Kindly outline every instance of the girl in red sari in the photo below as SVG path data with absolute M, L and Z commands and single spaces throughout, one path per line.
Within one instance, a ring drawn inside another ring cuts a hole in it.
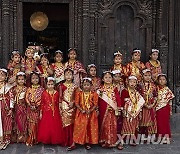
M 81 80 L 86 74 L 86 72 L 82 63 L 77 60 L 77 50 L 73 48 L 71 48 L 67 51 L 69 51 L 68 56 L 69 59 L 68 62 L 65 63 L 65 68 L 71 68 L 74 72 L 74 76 L 73 74 L 74 78 L 74 83 L 77 84 L 75 85 L 79 87 L 81 82 Z
M 162 72 L 161 67 L 160 61 L 158 59 L 159 54 L 159 50 L 156 49 L 152 49 L 151 53 L 150 54 L 150 60 L 145 64 L 146 68 L 150 69 L 152 73 L 152 77 L 153 81 L 156 81 L 157 79 L 158 74 L 160 74 Z
M 59 50 L 58 49 L 55 53 L 55 58 L 54 56 L 55 63 L 51 64 L 51 67 L 54 73 L 54 77 L 56 81 L 56 85 L 57 84 L 62 81 L 64 80 L 64 71 L 65 67 L 63 63 L 62 64 L 63 57 L 63 53 Z
M 91 65 L 88 65 L 87 69 L 88 77 L 92 79 L 92 84 L 91 88 L 93 88 L 90 90 L 94 91 L 98 91 L 96 90 L 99 89 L 101 84 L 101 80 L 97 75 L 97 69 L 95 65 L 93 64 L 89 64 Z
M 27 146 L 31 146 L 38 143 L 37 140 L 38 122 L 39 122 L 40 112 L 41 96 L 44 89 L 40 85 L 40 77 L 38 72 L 32 72 L 30 76 L 32 86 L 27 89 L 26 96 L 27 109 L 27 113 L 28 129 L 28 135 L 26 143 Z
M 155 108 L 155 107 L 157 99 L 157 88 L 153 82 L 152 83 L 152 78 L 151 71 L 149 69 L 145 69 L 142 71 L 143 75 L 143 81 L 140 83 L 139 84 L 138 88 L 137 88 L 140 93 L 143 97 L 145 101 L 145 103 L 142 109 L 141 119 L 139 124 L 140 128 L 140 132 L 143 134 L 151 136 L 153 135 L 155 137 L 156 132 L 157 134 L 157 127 L 155 113 L 156 115 Z
M 83 78 L 82 83 L 82 91 L 77 91 L 75 95 L 75 104 L 77 108 L 75 118 L 74 129 L 73 138 L 74 142 L 79 144 L 84 145 L 87 150 L 91 149 L 91 145 L 94 144 L 98 144 L 98 118 L 97 114 L 98 102 L 98 94 L 95 92 L 91 91 L 92 80 L 89 78 Z
M 40 55 L 40 66 L 39 64 L 36 68 L 39 73 L 40 73 L 41 81 L 41 85 L 44 89 L 46 85 L 45 80 L 47 77 L 53 74 L 53 71 L 49 64 L 48 55 L 47 53 L 44 53 Z
M 55 87 L 55 80 L 53 77 L 49 77 L 46 79 L 47 89 L 42 93 L 41 100 L 41 109 L 39 125 L 38 134 L 38 142 L 40 142 L 46 144 L 59 144 L 59 145 L 63 143 L 64 135 L 63 137 L 62 121 L 60 116 L 59 107 L 59 92 L 54 89 Z
M 125 89 L 123 90 L 121 95 L 123 110 L 123 124 L 121 134 L 126 136 L 130 136 L 131 138 L 135 138 L 135 136 L 138 130 L 140 117 L 140 112 L 145 102 L 145 100 L 144 99 L 136 89 L 137 83 L 137 78 L 134 76 L 129 76 L 128 78 L 128 82 L 127 89 Z M 135 145 L 137 144 L 132 142 L 130 145 Z
M 143 69 L 145 68 L 145 65 L 140 61 L 141 57 L 141 50 L 138 49 L 134 49 L 132 52 L 132 61 L 130 62 L 126 65 L 126 69 L 125 74 L 128 79 L 129 76 L 133 76 L 132 75 L 137 77 L 138 81 L 138 82 L 142 80 L 142 74 L 141 74 Z
M 13 96 L 12 86 L 6 83 L 7 79 L 7 70 L 1 68 L 0 71 L 0 149 L 6 149 L 6 148 L 10 143 L 11 139 L 12 127 L 12 112 L 14 101 L 13 103 L 14 94 Z
M 109 71 L 107 71 L 103 73 L 102 81 L 104 82 L 103 86 L 98 90 L 99 98 L 99 127 L 100 137 L 99 141 L 102 146 L 103 147 L 107 147 L 107 148 L 111 147 L 115 147 L 118 139 L 117 136 L 117 116 L 119 116 L 119 111 L 121 106 L 121 102 L 118 90 L 113 86 L 112 81 L 112 73 Z M 122 149 L 122 148 L 119 144 L 118 149 Z
M 114 70 L 112 71 L 113 77 L 113 83 L 114 87 L 116 87 L 119 93 L 119 94 L 121 98 L 121 93 L 124 88 L 125 90 L 124 81 L 121 77 L 121 73 L 120 70 Z M 118 118 L 117 125 L 117 133 L 120 134 L 121 133 L 122 125 L 123 118 L 122 114 L 122 112 Z
M 9 71 L 9 78 L 8 82 L 13 85 L 17 84 L 16 83 L 16 74 L 22 70 L 21 61 L 21 56 L 19 52 L 20 51 L 13 51 L 11 57 L 11 59 L 8 64 L 7 68 Z
M 156 109 L 157 127 L 157 136 L 161 138 L 162 137 L 164 137 L 168 140 L 166 141 L 170 141 L 169 139 L 171 138 L 170 121 L 170 116 L 172 112 L 172 99 L 175 97 L 171 90 L 166 86 L 167 82 L 167 78 L 165 74 L 159 74 L 157 79 L 158 83 L 158 95 Z
M 36 62 L 33 57 L 34 55 L 34 49 L 30 48 L 27 48 L 25 52 L 25 54 L 26 58 L 23 58 L 22 61 L 22 71 L 25 72 L 26 76 L 26 86 L 29 87 L 31 86 L 31 82 L 30 77 L 31 72 L 35 71 L 36 66 Z
M 118 51 L 114 53 L 114 64 L 111 68 L 110 70 L 112 71 L 115 70 L 119 70 L 121 72 L 121 76 L 124 81 L 125 79 L 125 69 L 126 69 L 124 65 L 122 63 L 123 59 L 123 56 L 121 52 L 119 51 Z
M 17 72 L 16 79 L 17 85 L 13 87 L 14 97 L 14 120 L 13 135 L 14 141 L 18 143 L 21 142 L 25 143 L 27 138 L 27 110 L 26 105 L 27 105 L 25 100 L 25 96 L 27 89 L 26 85 L 25 87 L 26 77 L 24 72 L 19 72 L 18 74 Z
M 67 150 L 71 150 L 74 146 L 73 137 L 74 117 L 75 119 L 75 107 L 74 103 L 75 99 L 75 92 L 77 88 L 75 84 L 73 82 L 73 72 L 71 69 L 67 68 L 64 72 L 65 82 L 60 84 L 58 87 L 59 95 L 60 95 L 59 99 L 60 105 L 59 103 L 60 109 L 60 111 L 62 119 L 63 127 L 64 141 L 63 145 L 65 146 L 69 146 Z

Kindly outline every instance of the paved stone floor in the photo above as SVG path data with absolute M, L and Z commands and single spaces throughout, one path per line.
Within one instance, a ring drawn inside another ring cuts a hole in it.
M 58 146 L 48 145 L 42 145 L 42 144 L 31 147 L 27 147 L 26 145 L 22 144 L 13 144 L 9 145 L 7 149 L 2 151 L 0 151 L 0 154 L 62 154 L 66 153 L 73 154 L 87 154 L 85 153 L 92 154 L 97 154 L 95 153 L 102 154 L 115 154 L 119 153 L 130 154 L 180 154 L 180 134 L 174 134 L 173 136 L 173 140 L 170 145 L 165 145 L 167 144 L 161 145 L 149 145 L 145 144 L 143 145 L 139 145 L 135 147 L 129 146 L 125 146 L 123 150 L 121 151 L 117 150 L 116 148 L 110 149 L 104 149 L 99 146 L 95 146 L 90 150 L 88 151 L 83 148 L 85 147 L 78 147 L 76 150 L 69 152 L 66 151 L 66 148 Z

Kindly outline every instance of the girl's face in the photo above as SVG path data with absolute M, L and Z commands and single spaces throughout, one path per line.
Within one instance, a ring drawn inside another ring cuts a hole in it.
M 91 83 L 87 81 L 84 81 L 82 86 L 84 91 L 87 92 L 91 90 Z
M 48 65 L 49 62 L 47 58 L 46 57 L 42 57 L 41 60 L 41 62 L 40 63 L 45 66 Z
M 103 78 L 104 83 L 107 84 L 112 84 L 112 75 L 108 73 L 106 73 Z
M 133 53 L 132 58 L 132 60 L 137 61 L 135 62 L 140 61 L 141 55 L 142 54 L 138 52 L 134 52 L 136 53 Z
M 47 89 L 50 90 L 54 90 L 55 85 L 53 80 L 51 80 L 47 82 Z
M 129 79 L 128 84 L 130 88 L 136 88 L 137 84 L 137 80 L 133 79 Z
M 27 57 L 27 58 L 32 59 L 34 55 L 34 51 L 32 50 L 27 50 L 25 54 Z
M 143 74 L 143 78 L 145 82 L 150 82 L 151 80 L 151 72 L 147 72 Z
M 58 52 L 55 56 L 55 61 L 60 63 L 61 61 L 62 63 L 63 58 L 61 54 L 59 53 Z
M 121 81 L 121 76 L 118 72 L 117 74 L 113 75 L 113 81 L 116 83 L 120 83 Z
M 25 77 L 21 75 L 22 76 L 18 76 L 17 79 L 17 84 L 21 86 L 23 86 L 25 83 Z
M 67 81 L 71 81 L 71 83 L 73 79 L 73 75 L 71 71 L 66 71 L 64 75 L 65 80 Z
M 69 59 L 74 60 L 76 59 L 77 55 L 75 50 L 71 50 L 68 55 Z
M 39 79 L 38 75 L 34 74 L 33 74 L 31 78 L 31 81 L 33 85 L 37 85 L 39 83 Z
M 164 86 L 167 84 L 167 81 L 165 76 L 160 76 L 158 81 L 159 85 Z
M 5 81 L 7 76 L 5 72 L 1 71 L 0 72 L 0 82 L 4 82 Z
M 150 56 L 151 59 L 155 61 L 158 59 L 158 52 L 153 52 Z
M 21 56 L 19 54 L 15 54 L 12 58 L 12 61 L 17 64 L 19 64 L 21 59 Z
M 89 70 L 89 73 L 91 77 L 96 77 L 96 68 L 95 67 L 91 67 Z
M 114 60 L 114 64 L 119 65 L 122 63 L 122 56 L 118 55 L 116 56 L 115 56 Z

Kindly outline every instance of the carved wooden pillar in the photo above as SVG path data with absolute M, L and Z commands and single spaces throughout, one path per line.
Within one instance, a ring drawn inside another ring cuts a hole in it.
M 10 4 L 9 6 L 10 1 L 8 0 L 2 0 L 2 37 L 3 43 L 2 41 L 3 46 L 2 51 L 3 49 L 3 55 L 2 53 L 3 61 L 3 65 L 4 67 L 7 66 L 8 60 L 9 62 L 10 46 Z
M 89 25 L 89 0 L 83 0 L 83 7 L 82 22 L 83 20 L 82 27 L 82 50 L 81 54 L 82 52 L 82 58 L 83 56 L 82 61 L 85 66 L 86 66 L 89 60 L 88 59 L 89 42 L 89 36 L 90 32 Z

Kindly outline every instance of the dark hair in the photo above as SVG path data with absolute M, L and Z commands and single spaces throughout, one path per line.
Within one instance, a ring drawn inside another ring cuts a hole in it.
M 69 71 L 72 73 L 73 76 L 74 72 L 71 68 L 67 68 L 64 70 L 64 74 Z
M 41 82 L 40 74 L 37 72 L 33 71 L 32 73 L 31 71 L 30 77 L 30 81 L 32 85 L 32 80 L 31 82 L 32 79 L 33 74 L 34 75 L 38 76 L 39 80 L 38 84 L 42 83 Z
M 46 77 L 45 80 L 46 85 L 47 85 L 48 79 Z M 49 80 L 54 82 L 54 85 L 56 85 L 56 81 L 54 80 Z M 49 77 L 50 77 L 50 76 L 49 75 Z M 52 77 L 52 76 L 51 75 L 51 77 Z
M 103 79 L 106 74 L 110 74 L 113 79 L 113 75 L 110 71 L 106 71 L 102 73 L 102 82 L 100 83 L 104 84 L 104 83 Z
M 162 74 L 163 75 L 159 75 L 157 78 L 157 84 L 159 84 L 159 81 L 160 77 L 163 77 L 161 76 L 165 77 L 167 83 L 166 84 L 167 86 L 168 80 L 167 76 Z
M 89 82 L 92 86 L 92 81 L 91 81 L 87 79 L 83 79 L 81 83 L 83 85 L 84 82 Z
M 88 75 L 90 75 L 90 70 L 91 68 L 95 68 L 97 72 L 97 67 L 96 66 L 90 66 L 90 67 L 87 67 L 86 71 L 87 70 Z M 96 72 L 96 73 L 98 73 Z M 96 75 L 98 75 L 96 74 Z
M 17 80 L 19 76 L 23 76 L 24 78 L 25 79 L 26 79 L 26 75 L 16 75 L 16 80 Z
M 132 51 L 131 55 L 133 55 L 135 53 L 137 53 L 133 51 L 136 50 L 141 50 L 138 48 L 134 48 Z
M 75 48 L 69 48 L 68 51 L 68 55 L 73 49 L 76 53 L 77 55 L 77 49 Z

